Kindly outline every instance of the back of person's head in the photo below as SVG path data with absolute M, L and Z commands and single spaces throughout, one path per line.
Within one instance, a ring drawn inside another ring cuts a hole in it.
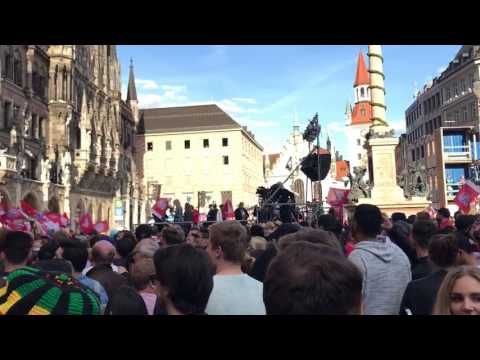
M 152 227 L 146 224 L 141 224 L 143 225 L 139 225 L 135 230 L 135 236 L 137 240 L 137 241 L 141 241 L 142 239 L 149 238 L 152 236 Z
M 432 219 L 429 213 L 425 211 L 423 211 L 416 214 L 416 221 L 425 220 L 425 221 L 432 220 Z
M 184 314 L 200 314 L 204 312 L 213 287 L 213 267 L 206 252 L 195 248 L 188 244 L 182 244 L 165 247 L 157 251 L 154 257 L 154 261 L 156 272 L 156 277 L 160 284 L 161 289 L 166 290 L 159 293 L 167 294 L 168 299 L 178 311 Z M 162 300 L 167 301 L 164 297 Z
M 54 258 L 59 245 L 57 241 L 53 239 L 48 239 L 46 244 L 42 245 L 39 251 L 37 256 L 40 261 L 46 260 L 50 260 Z
M 441 208 L 437 210 L 437 216 L 440 216 L 444 218 L 450 218 L 451 214 L 449 209 L 447 208 Z
M 329 214 L 325 215 L 323 215 L 319 216 L 317 220 L 317 224 L 321 229 L 332 232 L 335 236 L 339 237 L 341 235 L 342 231 L 342 225 L 338 219 L 334 216 Z
M 155 266 L 152 258 L 143 258 L 133 264 L 132 264 L 130 276 L 131 275 L 132 284 L 138 292 L 146 289 L 151 282 L 152 275 L 155 275 Z
M 459 249 L 457 238 L 455 234 L 437 234 L 432 237 L 430 242 L 429 249 L 429 256 L 431 261 L 436 265 L 441 268 L 447 268 L 455 265 Z
M 408 239 L 410 234 L 412 230 L 412 225 L 405 221 L 399 220 L 393 224 L 393 225 L 388 234 L 393 242 L 408 242 Z
M 411 215 L 407 218 L 407 222 L 412 225 L 416 222 L 417 218 L 417 216 L 415 215 Z
M 259 225 L 255 224 L 251 226 L 250 230 L 250 234 L 252 237 L 256 236 L 263 237 L 265 236 L 263 227 Z
M 277 240 L 286 235 L 299 231 L 302 227 L 297 224 L 291 223 L 283 223 L 278 226 L 278 227 L 274 232 L 269 235 L 269 239 L 272 240 Z
M 175 245 L 183 243 L 185 240 L 185 234 L 183 230 L 179 227 L 170 226 L 166 227 L 161 231 L 161 235 L 163 240 L 166 245 Z
M 19 231 L 9 231 L 6 235 L 1 248 L 0 249 L 0 253 L 4 252 L 3 253 L 7 261 L 12 264 L 19 265 L 27 262 L 33 247 L 33 238 L 27 233 Z
M 369 204 L 361 204 L 355 208 L 353 219 L 354 223 L 358 232 L 359 229 L 363 235 L 369 237 L 376 237 L 381 231 L 381 227 L 383 222 L 383 218 L 380 210 L 377 206 Z
M 437 231 L 437 227 L 435 223 L 431 220 L 418 220 L 413 224 L 412 233 L 412 237 L 415 243 L 421 248 L 425 250 L 428 250 L 431 239 L 435 235 Z
M 71 238 L 70 237 L 65 231 L 59 230 L 54 233 L 52 238 L 58 243 L 65 242 L 63 241 L 67 241 Z
M 87 265 L 88 257 L 88 249 L 85 243 L 77 239 L 73 239 L 75 240 L 67 242 L 62 242 L 60 245 L 63 251 L 62 258 L 69 261 L 72 265 L 75 272 L 82 272 Z
M 144 301 L 135 289 L 129 286 L 123 285 L 116 291 L 110 303 L 110 315 L 148 315 L 148 311 Z
M 160 248 L 158 242 L 152 239 L 147 238 L 140 241 L 136 246 L 133 252 L 133 253 L 141 255 L 140 256 L 140 258 L 153 258 L 154 255 L 156 251 Z
M 406 214 L 401 212 L 396 212 L 392 214 L 391 217 L 392 222 L 401 221 L 405 221 L 406 223 L 407 219 Z
M 72 275 L 73 269 L 71 262 L 65 259 L 52 259 L 48 260 L 42 260 L 37 262 L 34 266 L 42 271 L 59 273 L 63 273 L 67 274 Z
M 134 239 L 133 234 L 129 234 L 129 235 L 125 234 L 124 236 L 119 237 L 116 241 L 115 245 L 117 253 L 123 258 L 125 258 L 132 252 L 135 247 L 135 243 Z
M 458 215 L 456 218 L 455 222 L 455 226 L 458 231 L 465 232 L 469 230 L 469 229 L 474 223 L 476 219 L 476 215 Z
M 362 275 L 355 265 L 332 248 L 327 246 L 303 242 L 298 242 L 289 246 L 276 257 L 269 266 L 264 282 L 263 291 L 263 297 L 268 315 L 337 315 L 360 314 L 361 310 L 362 288 Z
M 295 233 L 286 235 L 279 240 L 278 244 L 281 251 L 285 250 L 287 248 L 291 245 L 297 242 L 306 242 L 321 245 L 327 246 L 335 250 L 340 254 L 343 254 L 342 249 L 339 241 L 334 234 L 328 231 L 323 230 L 319 229 L 305 228 Z
M 109 242 L 105 240 L 100 241 L 96 242 L 92 249 L 92 253 L 91 254 L 92 258 L 92 262 L 96 265 L 111 265 L 115 256 L 115 247 Z
M 223 255 L 223 260 L 233 263 L 239 264 L 243 261 L 248 241 L 248 236 L 246 228 L 243 225 L 236 221 L 227 221 L 215 224 L 209 227 L 210 234 L 209 238 L 212 249 L 216 249 L 221 248 Z

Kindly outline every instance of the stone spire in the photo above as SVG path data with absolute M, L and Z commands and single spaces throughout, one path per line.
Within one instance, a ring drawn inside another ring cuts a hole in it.
M 383 63 L 382 50 L 381 45 L 368 45 L 369 53 L 368 52 L 370 69 L 370 88 L 372 112 L 372 128 L 376 128 L 383 127 L 384 132 L 388 130 L 388 124 L 385 117 L 386 108 L 385 103 L 385 95 L 384 80 Z
M 130 66 L 129 79 L 128 85 L 127 96 L 126 101 L 138 101 L 137 96 L 134 73 L 133 68 L 133 61 L 131 58 L 130 62 Z

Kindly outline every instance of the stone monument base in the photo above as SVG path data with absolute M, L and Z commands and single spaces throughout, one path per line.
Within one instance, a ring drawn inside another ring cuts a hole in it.
M 350 217 L 353 213 L 355 207 L 361 204 L 371 204 L 379 207 L 381 211 L 385 213 L 389 216 L 396 212 L 400 212 L 405 213 L 407 217 L 411 215 L 415 215 L 419 212 L 424 211 L 431 205 L 431 202 L 425 200 L 425 198 L 417 197 L 413 197 L 412 200 L 407 200 L 394 202 L 384 201 L 376 201 L 371 198 L 359 199 L 358 204 L 349 204 L 344 206 L 348 213 Z

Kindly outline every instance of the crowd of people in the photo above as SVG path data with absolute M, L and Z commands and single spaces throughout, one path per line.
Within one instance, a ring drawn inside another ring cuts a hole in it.
M 307 223 L 283 223 L 276 221 L 262 224 L 248 223 L 248 211 L 235 211 L 237 220 L 218 219 L 190 225 L 176 224 L 139 225 L 134 231 L 112 231 L 108 234 L 75 234 L 63 229 L 47 235 L 35 236 L 28 232 L 0 230 L 0 315 L 52 314 L 57 315 L 285 315 L 430 315 L 480 315 L 480 272 L 477 255 L 480 242 L 480 216 L 456 214 L 452 219 L 447 208 L 439 209 L 434 218 L 425 211 L 409 217 L 402 213 L 393 213 L 390 218 L 374 205 L 363 204 L 356 207 L 349 225 L 342 224 L 332 213 L 322 215 Z

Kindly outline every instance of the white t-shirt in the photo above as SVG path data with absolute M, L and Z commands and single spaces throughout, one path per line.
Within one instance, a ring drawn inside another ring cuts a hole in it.
M 265 306 L 263 302 L 263 284 L 256 280 L 245 274 L 238 275 L 215 275 L 213 289 L 206 308 L 207 315 L 266 315 Z

